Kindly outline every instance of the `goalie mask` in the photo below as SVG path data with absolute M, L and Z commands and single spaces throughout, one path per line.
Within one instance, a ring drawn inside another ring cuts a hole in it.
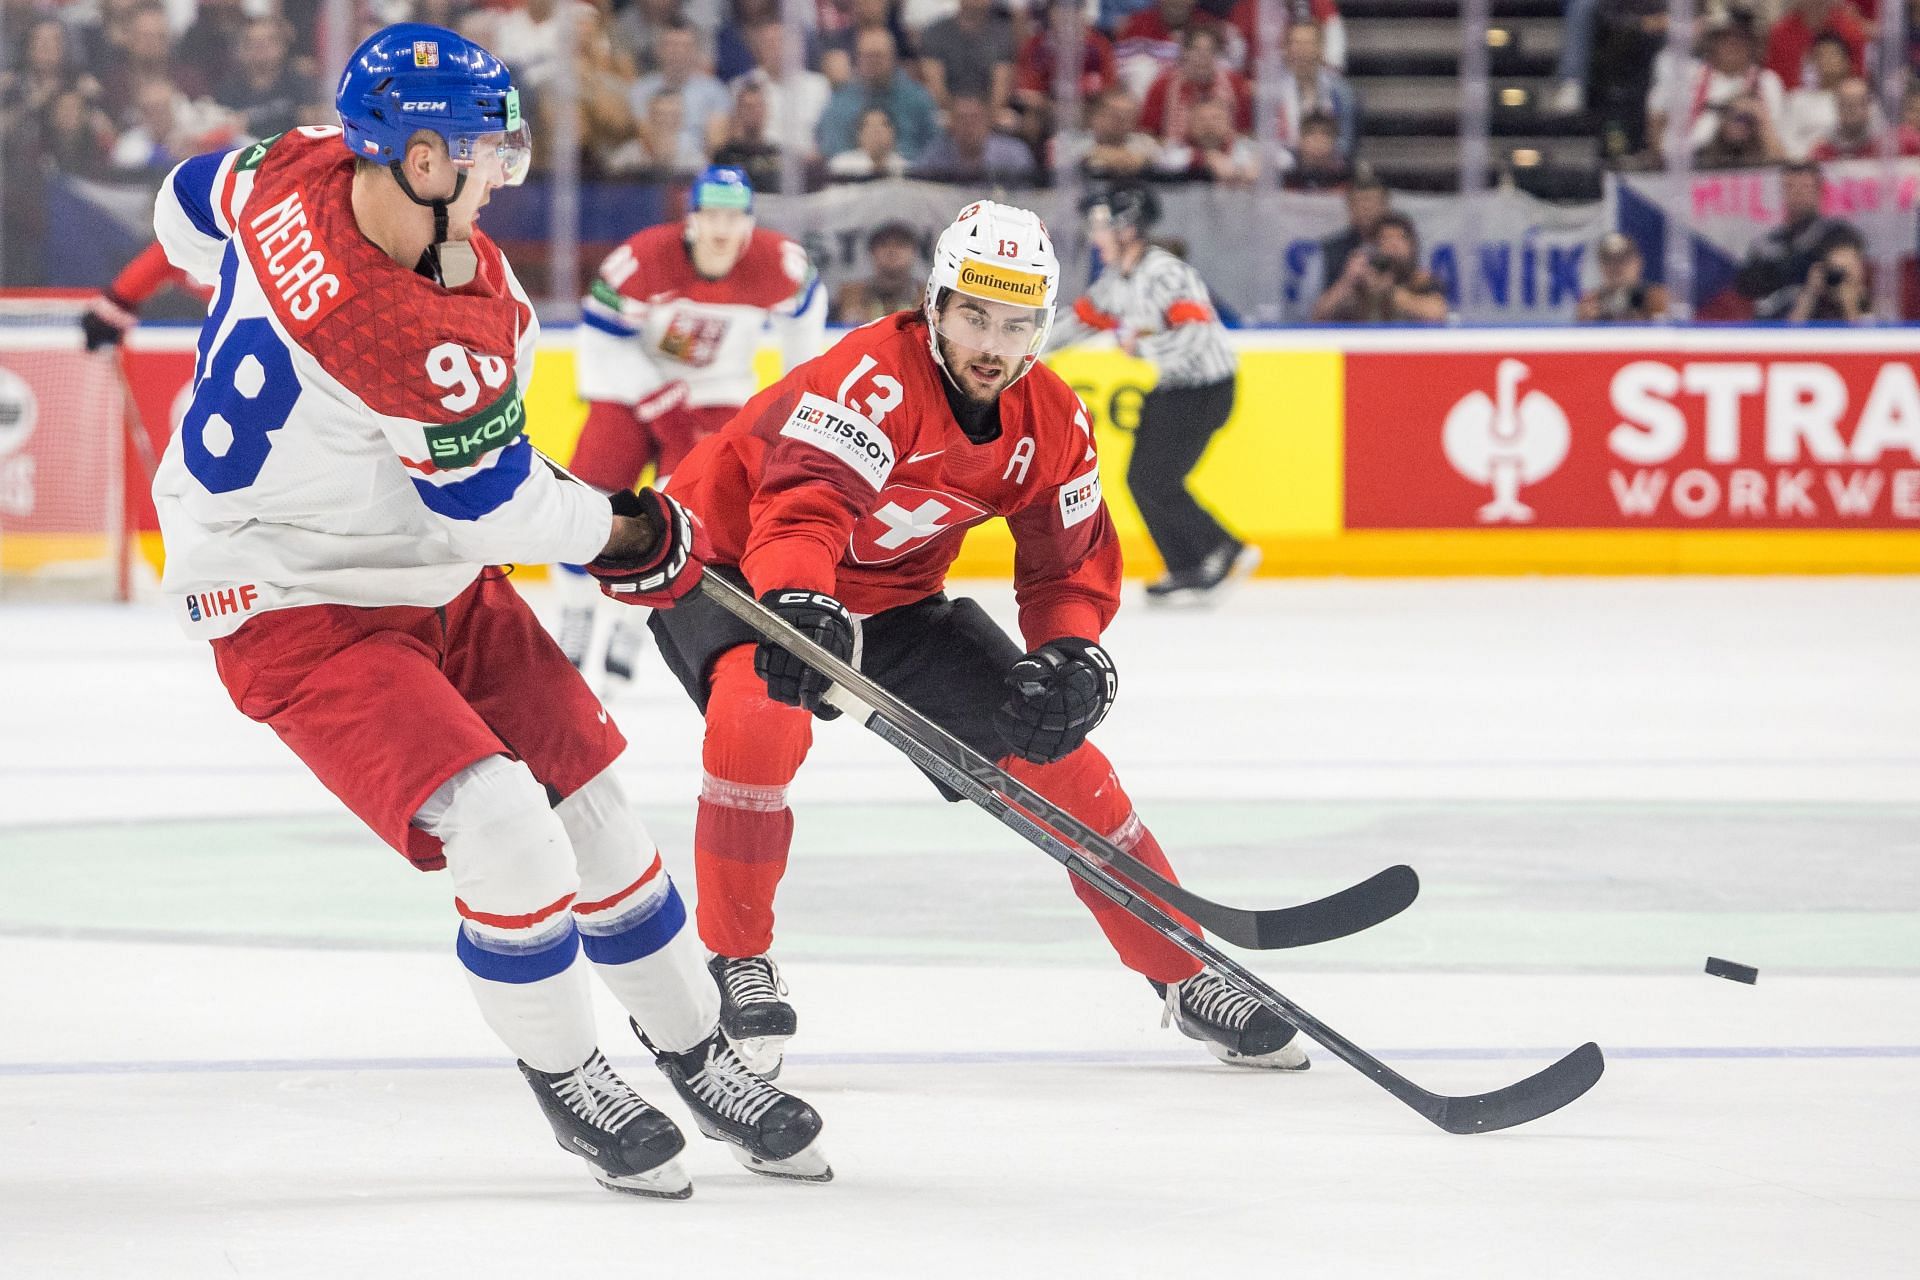
M 938 338 L 1005 360 L 1016 367 L 1007 387 L 1029 371 L 1045 345 L 1054 315 L 1060 269 L 1044 224 L 1034 212 L 984 200 L 968 206 L 940 236 L 935 247 L 924 302 L 933 357 L 951 381 L 956 373 L 948 368 Z M 942 308 L 950 293 L 997 304 L 982 308 L 948 307 L 943 321 Z

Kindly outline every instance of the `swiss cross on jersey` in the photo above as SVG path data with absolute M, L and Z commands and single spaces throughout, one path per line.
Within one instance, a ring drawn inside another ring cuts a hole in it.
M 856 524 L 849 542 L 849 559 L 861 565 L 883 565 L 906 557 L 933 539 L 989 518 L 994 513 L 972 499 L 913 485 L 891 484 L 882 489 L 875 510 Z

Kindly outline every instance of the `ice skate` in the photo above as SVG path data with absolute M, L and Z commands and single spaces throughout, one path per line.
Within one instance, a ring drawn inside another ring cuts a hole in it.
M 1162 1025 L 1173 1024 L 1187 1037 L 1201 1041 L 1216 1058 L 1232 1065 L 1297 1072 L 1311 1066 L 1295 1028 L 1251 996 L 1227 983 L 1209 970 L 1205 970 L 1177 984 L 1151 983 L 1166 1001 Z
M 692 1194 L 691 1181 L 675 1158 L 684 1147 L 684 1137 L 672 1120 L 651 1106 L 614 1072 L 602 1053 L 596 1050 L 584 1065 L 569 1072 L 547 1073 L 520 1062 L 519 1068 L 533 1089 L 562 1149 L 587 1160 L 600 1184 L 618 1193 L 683 1200 Z
M 769 1080 L 776 1079 L 782 1067 L 785 1044 L 797 1030 L 797 1013 L 782 997 L 787 991 L 772 960 L 766 955 L 738 958 L 712 955 L 708 966 L 722 995 L 720 1027 L 749 1070 Z
M 811 1182 L 830 1182 L 833 1172 L 816 1144 L 823 1120 L 807 1102 L 784 1092 L 749 1070 L 720 1031 L 687 1051 L 676 1053 L 655 1050 L 635 1023 L 635 1031 L 654 1053 L 657 1065 L 692 1112 L 703 1135 L 725 1143 L 736 1160 L 751 1171 L 772 1177 Z

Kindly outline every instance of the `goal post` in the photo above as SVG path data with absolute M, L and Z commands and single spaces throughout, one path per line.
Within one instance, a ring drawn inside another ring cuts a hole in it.
M 70 291 L 14 290 L 0 292 L 0 600 L 39 598 L 129 600 L 135 575 L 127 515 L 128 405 L 118 349 L 86 352 L 79 323 L 91 293 Z

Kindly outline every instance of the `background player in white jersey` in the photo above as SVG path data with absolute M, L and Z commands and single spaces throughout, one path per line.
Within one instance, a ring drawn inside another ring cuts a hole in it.
M 690 191 L 690 212 L 683 222 L 658 224 L 635 233 L 605 259 L 583 303 L 576 363 L 579 393 L 590 409 L 569 465 L 575 475 L 607 492 L 634 487 L 650 464 L 661 487 L 693 446 L 722 427 L 758 388 L 753 362 L 763 334 L 774 330 L 788 370 L 813 357 L 823 348 L 826 294 L 802 246 L 754 223 L 754 191 L 743 168 L 712 165 L 699 175 Z M 641 637 L 640 620 L 609 609 L 580 570 L 562 574 L 561 647 L 592 681 L 629 677 Z
M 1160 213 L 1152 188 L 1129 181 L 1089 195 L 1084 205 L 1090 237 L 1103 258 L 1104 270 L 1052 332 L 1055 348 L 1103 332 L 1112 332 L 1125 352 L 1150 360 L 1159 368 L 1156 384 L 1142 402 L 1127 474 L 1128 486 L 1168 572 L 1146 588 L 1150 600 L 1196 599 L 1258 566 L 1260 549 L 1237 538 L 1188 491 L 1187 480 L 1216 432 L 1226 423 L 1234 404 L 1237 361 L 1213 307 L 1207 287 L 1194 267 L 1150 242 L 1149 234 Z
M 515 1054 L 558 1140 L 613 1190 L 680 1198 L 692 1189 L 676 1160 L 682 1134 L 611 1069 L 597 1045 L 587 967 L 612 990 L 701 1128 L 757 1171 L 819 1180 L 831 1175 L 815 1146 L 819 1115 L 747 1071 L 717 1032 L 719 1000 L 677 893 L 609 768 L 626 741 L 494 564 L 578 560 L 617 597 L 664 608 L 694 586 L 706 536 L 684 509 L 652 490 L 606 497 L 545 464 L 524 437 L 521 386 L 530 370 L 538 323 L 502 254 L 473 224 L 494 189 L 523 179 L 531 152 L 507 69 L 489 53 L 446 29 L 404 23 L 376 33 L 353 54 L 337 94 L 343 129 L 303 129 L 233 152 L 190 159 L 170 173 L 156 204 L 155 227 L 170 260 L 217 291 L 200 338 L 193 401 L 163 460 L 154 493 L 167 550 L 164 583 L 190 632 L 211 640 L 218 673 L 238 708 L 274 731 L 350 809 L 420 869 L 449 869 L 459 925 L 455 947 L 486 1021 Z

